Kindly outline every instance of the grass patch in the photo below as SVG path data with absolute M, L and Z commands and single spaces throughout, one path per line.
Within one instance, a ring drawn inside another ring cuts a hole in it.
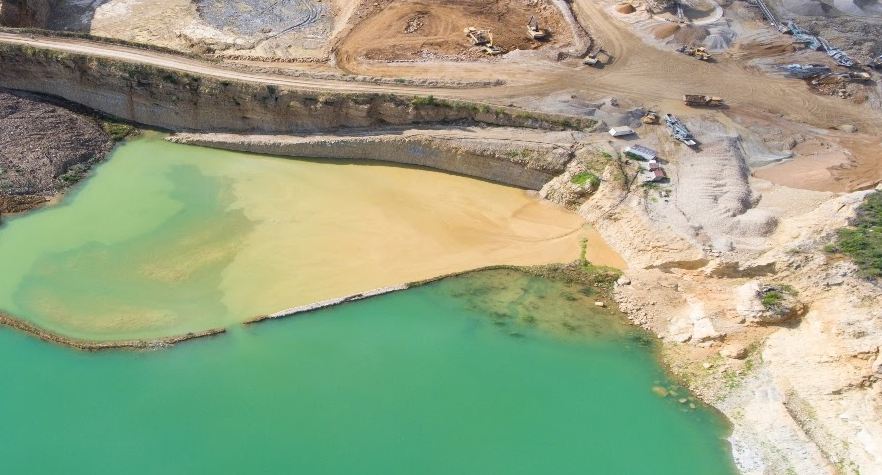
M 587 186 L 592 189 L 597 188 L 600 184 L 600 178 L 596 175 L 590 172 L 585 171 L 576 174 L 571 177 L 570 181 L 574 184 L 581 186 Z
M 882 275 L 882 192 L 877 191 L 868 195 L 858 209 L 855 217 L 848 227 L 837 230 L 837 238 L 834 243 L 825 247 L 826 251 L 833 253 L 840 253 L 848 256 L 858 267 L 863 276 L 873 279 L 879 279 Z
M 104 131 L 110 136 L 113 141 L 117 142 L 121 141 L 130 136 L 135 134 L 137 130 L 134 126 L 127 124 L 108 121 L 103 121 L 101 125 Z
M 763 294 L 761 300 L 762 305 L 767 308 L 776 308 L 780 304 L 784 297 L 782 293 L 778 291 L 773 290 Z
M 580 242 L 580 248 L 579 267 L 588 277 L 588 282 L 593 286 L 606 290 L 611 289 L 616 280 L 623 274 L 620 270 L 612 267 L 592 264 L 587 258 L 587 252 L 588 240 L 583 238 Z

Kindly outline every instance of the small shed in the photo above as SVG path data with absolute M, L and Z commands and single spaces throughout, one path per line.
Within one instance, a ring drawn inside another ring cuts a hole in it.
M 653 150 L 643 146 L 639 145 L 631 145 L 633 146 L 626 147 L 623 151 L 624 154 L 630 158 L 638 160 L 643 160 L 652 161 L 657 158 L 657 152 Z
M 614 127 L 609 130 L 610 135 L 614 137 L 628 136 L 629 135 L 636 134 L 634 130 L 627 126 L 621 126 L 617 127 Z

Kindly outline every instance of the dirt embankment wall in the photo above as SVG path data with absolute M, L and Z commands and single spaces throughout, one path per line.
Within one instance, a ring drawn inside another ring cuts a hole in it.
M 21 45 L 0 44 L 0 86 L 58 96 L 114 116 L 139 123 L 171 130 L 276 133 L 329 130 L 346 127 L 369 127 L 426 123 L 466 122 L 508 126 L 557 129 L 593 127 L 591 119 L 528 112 L 482 104 L 420 97 L 370 93 L 344 93 L 297 90 L 266 84 L 239 82 L 136 63 Z
M 456 173 L 523 188 L 537 190 L 556 175 L 562 173 L 571 157 L 568 150 L 548 144 L 532 144 L 528 147 L 503 143 L 489 139 L 476 144 L 461 140 L 451 140 L 420 133 L 402 133 L 359 136 L 334 135 L 321 135 L 300 137 L 259 135 L 211 134 L 178 134 L 169 138 L 171 142 L 282 156 L 382 161 L 421 166 Z
M 48 23 L 49 17 L 52 10 L 57 2 L 56 0 L 0 0 L 0 25 L 4 26 L 19 27 L 28 27 L 45 28 Z

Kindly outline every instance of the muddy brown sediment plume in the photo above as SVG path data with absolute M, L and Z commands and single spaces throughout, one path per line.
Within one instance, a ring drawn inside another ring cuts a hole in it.
M 58 105 L 47 103 L 34 96 L 13 93 L 0 89 L 0 213 L 20 212 L 39 206 L 55 194 L 76 182 L 86 174 L 90 166 L 103 158 L 112 148 L 112 140 L 95 119 Z

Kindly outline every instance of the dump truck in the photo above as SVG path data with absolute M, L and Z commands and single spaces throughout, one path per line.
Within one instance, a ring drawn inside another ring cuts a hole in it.
M 669 130 L 672 137 L 690 147 L 695 147 L 697 143 L 689 130 L 678 118 L 671 114 L 665 114 L 665 123 Z
M 711 59 L 711 55 L 710 54 L 705 47 L 695 47 L 683 45 L 675 51 L 682 53 L 686 55 L 691 56 L 703 61 L 707 61 Z
M 723 105 L 723 100 L 721 97 L 695 94 L 685 94 L 683 97 L 684 104 L 688 106 L 697 107 L 718 107 Z
M 598 47 L 598 48 L 589 53 L 583 61 L 583 64 L 594 66 L 604 65 L 604 61 L 601 59 L 601 55 L 605 56 L 608 63 L 610 56 L 602 47 Z
M 531 16 L 527 26 L 527 30 L 530 37 L 534 40 L 544 40 L 547 36 L 547 31 L 539 27 L 538 20 L 533 16 Z

